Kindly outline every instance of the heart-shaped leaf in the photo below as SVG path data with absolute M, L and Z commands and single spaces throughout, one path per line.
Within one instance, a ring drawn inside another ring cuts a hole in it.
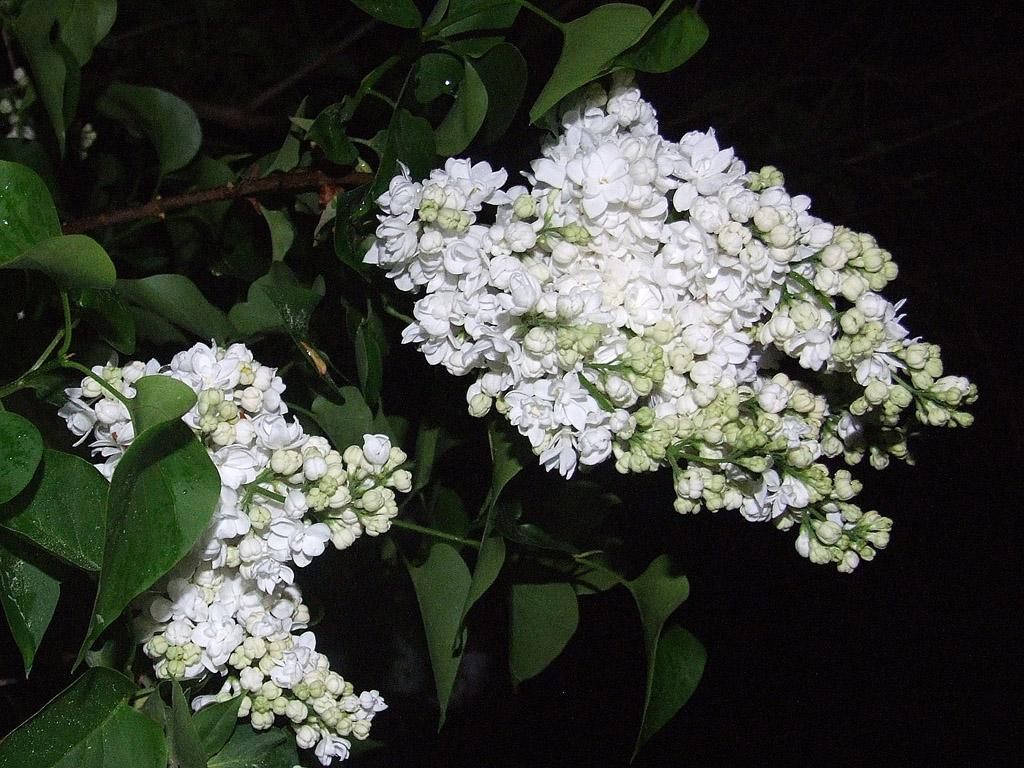
M 90 628 L 79 659 L 103 630 L 117 618 L 132 599 L 153 584 L 189 551 L 208 523 L 219 500 L 221 485 L 220 476 L 207 451 L 182 421 L 169 421 L 151 428 L 140 434 L 128 448 L 115 469 L 110 485 L 103 564 Z
M 238 725 L 238 714 L 242 701 L 242 696 L 238 696 L 223 702 L 215 702 L 205 706 L 193 714 L 192 719 L 206 757 L 211 758 L 221 750 L 231 737 Z
M 159 274 L 136 280 L 119 280 L 115 287 L 117 293 L 124 300 L 152 313 L 201 338 L 222 341 L 231 336 L 234 330 L 224 313 L 209 302 L 195 284 L 185 276 L 176 274 Z
M 679 11 L 658 16 L 639 42 L 617 57 L 616 65 L 643 72 L 664 73 L 676 68 L 694 55 L 706 42 L 709 34 L 707 26 L 692 7 L 683 7 Z M 663 8 L 671 4 L 670 0 Z
M 133 85 L 117 82 L 110 85 L 96 102 L 97 109 L 105 115 L 124 124 L 129 131 L 145 136 L 153 146 L 157 154 L 160 176 L 183 167 L 195 157 L 201 145 L 202 135 L 200 124 L 192 108 L 179 97 L 158 88 Z
M 189 386 L 176 379 L 161 375 L 149 375 L 139 379 L 133 384 L 137 394 L 129 402 L 129 409 L 136 434 L 140 435 L 145 431 L 162 423 L 179 419 L 187 413 L 197 401 L 195 393 Z
M 30 674 L 36 651 L 51 620 L 60 595 L 59 581 L 44 571 L 10 551 L 0 541 L 0 598 L 11 632 L 22 656 L 26 678 Z
M 1 265 L 6 268 L 18 268 L 39 270 L 48 275 L 62 291 L 80 288 L 108 288 L 114 285 L 116 271 L 112 261 L 101 245 L 87 235 L 75 234 L 71 235 L 59 235 L 40 242 L 26 250 L 17 257 Z
M 98 571 L 103 559 L 103 532 L 105 523 L 108 483 L 95 467 L 80 457 L 46 448 L 43 453 L 39 469 L 32 484 L 22 494 L 0 509 L 0 525 L 31 540 L 44 550 L 84 570 Z
M 579 616 L 576 592 L 567 582 L 513 584 L 512 591 L 509 642 L 509 664 L 513 679 L 518 683 L 535 676 L 544 670 L 563 650 L 577 629 Z
M 60 222 L 51 195 L 41 177 L 31 168 L 17 163 L 0 160 L 0 266 L 4 265 L 39 243 L 61 234 Z
M 610 3 L 595 8 L 584 16 L 564 24 L 562 29 L 564 37 L 562 52 L 549 80 L 530 111 L 530 123 L 535 123 L 564 97 L 607 71 L 614 58 L 638 41 L 650 25 L 652 17 L 649 11 L 638 5 L 622 3 Z
M 465 75 L 456 95 L 453 105 L 435 132 L 437 153 L 443 156 L 453 156 L 463 151 L 477 134 L 482 126 L 488 110 L 488 95 L 487 90 L 475 68 L 467 59 L 464 63 Z
M 418 28 L 422 23 L 422 17 L 413 0 L 351 0 L 354 4 L 368 14 L 390 25 L 406 28 Z
M 89 669 L 42 710 L 0 742 L 0 768 L 80 768 L 166 768 L 166 748 L 160 726 L 124 702 L 137 689 L 132 682 L 113 670 L 98 667 Z
M 439 730 L 445 720 L 448 706 L 462 656 L 466 631 L 462 621 L 462 608 L 469 593 L 472 579 L 466 562 L 452 546 L 441 542 L 432 545 L 427 560 L 420 566 L 408 566 L 416 593 L 425 630 L 440 710 Z
M 17 414 L 7 411 L 0 411 L 0 504 L 4 504 L 20 493 L 31 481 L 42 456 L 43 447 L 42 438 L 39 432 L 31 422 Z

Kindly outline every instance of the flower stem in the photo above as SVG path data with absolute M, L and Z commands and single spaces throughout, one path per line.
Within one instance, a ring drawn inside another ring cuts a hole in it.
M 482 547 L 480 542 L 444 532 L 397 518 L 391 520 L 392 526 L 414 531 L 436 538 L 449 541 L 479 549 Z
M 817 289 L 808 279 L 796 272 L 790 272 L 787 277 L 797 283 L 806 291 L 814 297 L 818 302 L 830 315 L 833 319 L 837 319 L 839 315 L 830 298 Z
M 72 360 L 64 359 L 59 361 L 59 366 L 76 370 L 95 381 L 112 396 L 123 404 L 129 409 L 131 400 L 104 379 L 85 366 Z

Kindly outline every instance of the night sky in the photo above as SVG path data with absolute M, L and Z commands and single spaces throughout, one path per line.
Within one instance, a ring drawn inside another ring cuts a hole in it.
M 793 535 L 749 523 L 733 513 L 702 514 L 672 523 L 692 590 L 676 617 L 707 646 L 708 662 L 702 683 L 681 713 L 641 752 L 637 766 L 786 766 L 923 765 L 1022 766 L 1021 567 L 1022 429 L 1020 387 L 1022 255 L 1019 130 L 1024 82 L 1019 2 L 962 3 L 945 12 L 930 2 L 865 2 L 838 6 L 801 0 L 730 4 L 712 0 L 699 7 L 712 32 L 706 48 L 674 74 L 640 79 L 668 137 L 709 126 L 753 168 L 770 163 L 784 171 L 789 191 L 811 195 L 817 216 L 874 234 L 899 264 L 902 274 L 885 292 L 891 298 L 906 297 L 907 328 L 942 347 L 947 372 L 969 376 L 980 388 L 975 425 L 967 430 L 929 430 L 910 446 L 918 463 L 877 472 L 861 466 L 862 504 L 895 519 L 890 547 L 850 576 L 808 563 L 792 550 Z M 641 640 L 628 595 L 614 592 L 581 601 L 581 631 L 551 668 L 513 693 L 503 681 L 500 658 L 474 656 L 476 672 L 441 736 L 433 736 L 430 705 L 415 685 L 375 722 L 373 734 L 389 747 L 353 765 L 618 766 L 628 763 L 642 689 Z M 535 149 L 525 140 L 521 149 L 506 146 L 499 161 L 524 164 Z M 652 497 L 648 514 L 672 516 L 670 497 Z M 578 15 L 587 4 L 576 2 L 562 16 Z

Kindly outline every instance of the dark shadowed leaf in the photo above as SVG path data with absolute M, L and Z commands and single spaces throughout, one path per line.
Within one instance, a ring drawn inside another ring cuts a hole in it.
M 456 95 L 453 105 L 435 132 L 437 154 L 444 156 L 452 156 L 460 153 L 466 148 L 477 134 L 482 126 L 488 110 L 488 95 L 487 90 L 475 68 L 466 60 L 465 65 L 465 75 Z
M 210 303 L 192 281 L 182 275 L 174 274 L 161 274 L 135 280 L 119 280 L 114 288 L 121 299 L 139 307 L 204 340 L 214 339 L 222 341 L 232 335 L 233 329 L 225 314 Z M 139 325 L 138 317 L 135 324 Z
M 460 663 L 466 632 L 462 620 L 462 607 L 470 591 L 471 575 L 465 562 L 453 547 L 445 543 L 434 543 L 427 559 L 421 566 L 408 566 L 416 593 L 425 630 L 440 710 L 439 728 L 443 725 Z
M 223 702 L 216 702 L 205 706 L 191 716 L 206 757 L 210 758 L 221 750 L 230 738 L 238 725 L 238 712 L 243 699 L 241 695 Z M 243 723 L 241 727 L 250 727 Z
M 206 755 L 194 722 L 191 715 L 191 711 L 178 681 L 171 679 L 172 703 L 167 724 L 167 746 L 170 760 L 180 768 L 207 768 Z
M 528 75 L 526 60 L 516 47 L 507 43 L 501 43 L 490 49 L 485 55 L 475 62 L 475 67 L 488 93 L 488 106 L 486 116 L 480 130 L 480 140 L 486 143 L 495 141 L 504 135 L 520 106 L 526 87 Z
M 105 115 L 124 124 L 129 131 L 146 137 L 154 147 L 158 160 L 160 176 L 183 167 L 195 157 L 201 145 L 202 134 L 199 122 L 192 108 L 180 98 L 162 89 L 119 83 L 113 83 L 96 102 L 97 109 Z
M 134 354 L 136 341 L 135 326 L 131 316 L 127 309 L 112 290 L 89 288 L 82 291 L 78 300 L 84 320 L 95 329 L 111 347 L 124 355 Z
M 428 103 L 441 96 L 454 96 L 463 78 L 464 72 L 464 65 L 460 58 L 448 52 L 432 52 L 422 55 L 418 61 L 416 71 L 416 85 L 414 91 L 416 99 L 422 103 Z
M 339 395 L 344 399 L 341 404 L 318 396 L 314 401 L 311 408 L 317 422 L 336 449 L 341 453 L 350 445 L 362 445 L 364 435 L 373 433 L 373 415 L 357 387 L 342 387 Z
M 229 313 L 229 321 L 245 336 L 271 332 L 288 333 L 299 339 L 306 339 L 312 313 L 323 297 L 325 290 L 324 281 L 319 278 L 308 288 L 300 284 L 289 267 L 282 263 L 274 263 L 267 274 L 259 278 L 250 285 L 247 300 L 234 306 Z
M 512 588 L 509 643 L 509 664 L 513 679 L 518 683 L 539 674 L 561 653 L 577 629 L 579 617 L 577 597 L 572 586 L 564 582 L 514 584 Z
M 371 16 L 392 25 L 407 28 L 418 28 L 422 23 L 422 17 L 413 0 L 351 0 L 354 4 Z
M 689 596 L 689 586 L 686 577 L 676 572 L 669 555 L 661 555 L 652 561 L 646 570 L 636 579 L 623 582 L 634 598 L 640 615 L 647 661 L 647 683 L 643 709 L 644 719 L 636 749 L 669 719 L 663 715 L 670 709 L 675 713 L 692 692 L 692 688 L 672 709 L 675 700 L 657 702 L 654 706 L 657 717 L 648 724 L 647 713 L 652 705 L 652 693 L 655 689 L 655 681 L 658 674 L 675 674 L 671 671 L 677 666 L 695 663 L 695 658 L 688 661 L 675 657 L 672 648 L 666 649 L 661 660 L 662 668 L 658 667 L 659 641 L 663 627 L 668 618 Z M 673 642 L 680 641 L 680 635 L 673 633 Z M 699 667 L 703 668 L 703 657 Z

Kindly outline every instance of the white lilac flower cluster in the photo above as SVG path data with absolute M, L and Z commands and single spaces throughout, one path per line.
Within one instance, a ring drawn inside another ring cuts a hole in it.
M 967 425 L 972 417 L 959 409 L 977 396 L 974 386 L 961 377 L 943 376 L 938 347 L 908 338 L 899 309 L 879 293 L 897 274 L 893 260 L 871 237 L 824 222 L 809 213 L 810 198 L 788 194 L 775 167 L 749 173 L 731 149 L 720 148 L 713 131 L 688 133 L 677 143 L 660 137 L 653 107 L 642 99 L 630 76 L 619 73 L 609 91 L 591 86 L 562 114 L 561 128 L 525 175 L 528 184 L 505 189 L 506 171 L 453 158 L 421 183 L 402 170 L 379 200 L 380 222 L 365 261 L 383 268 L 401 290 L 424 292 L 402 337 L 454 375 L 476 374 L 467 394 L 470 412 L 480 417 L 494 407 L 528 438 L 543 466 L 570 478 L 579 464 L 596 465 L 612 457 L 621 473 L 672 467 L 679 511 L 735 509 L 751 520 L 773 520 L 783 529 L 799 523 L 797 550 L 816 562 L 831 562 L 847 572 L 887 543 L 890 520 L 849 503 L 860 486 L 847 471 L 832 472 L 820 459 L 842 454 L 851 465 L 867 453 L 875 467 L 885 466 L 890 455 L 903 458 L 910 413 L 926 424 Z M 777 370 L 786 355 L 806 371 L 803 383 Z
M 386 707 L 377 691 L 358 692 L 329 667 L 327 657 L 315 650 L 316 636 L 306 629 L 310 614 L 294 581 L 294 568 L 306 566 L 330 544 L 343 550 L 364 533 L 374 536 L 387 531 L 397 511 L 395 492 L 409 492 L 411 474 L 400 467 L 407 455 L 382 435 L 365 435 L 362 446 L 350 446 L 340 454 L 323 437 L 307 435 L 297 421 L 288 421 L 282 396 L 285 386 L 274 370 L 255 361 L 249 349 L 239 343 L 226 348 L 197 344 L 162 367 L 156 360 L 95 367 L 92 371 L 114 390 L 130 398 L 140 377 L 165 374 L 187 384 L 197 394 L 197 403 L 183 418 L 208 448 L 222 482 L 219 503 L 210 524 L 192 552 L 137 603 L 139 639 L 159 678 L 187 679 L 212 674 L 227 677 L 219 694 L 195 698 L 194 708 L 242 695 L 239 717 L 248 716 L 254 729 L 270 728 L 276 717 L 288 718 L 300 747 L 313 749 L 323 765 L 349 754 L 349 738 L 366 739 L 374 715 Z M 94 378 L 84 378 L 80 387 L 66 390 L 69 400 L 60 412 L 72 433 L 91 438 L 93 453 L 103 459 L 98 468 L 108 479 L 135 434 L 126 406 Z
M 9 126 L 6 138 L 33 140 L 36 134 L 29 119 L 28 108 L 35 99 L 32 93 L 30 80 L 24 69 L 19 67 L 13 71 L 14 85 L 0 91 L 0 111 Z
M 19 67 L 13 70 L 14 85 L 0 89 L 0 113 L 6 120 L 9 127 L 6 138 L 13 139 L 36 140 L 36 134 L 31 119 L 30 108 L 36 100 L 35 92 L 28 76 L 23 68 Z M 92 123 L 85 123 L 81 128 L 79 134 L 78 155 L 81 160 L 85 160 L 98 135 Z

